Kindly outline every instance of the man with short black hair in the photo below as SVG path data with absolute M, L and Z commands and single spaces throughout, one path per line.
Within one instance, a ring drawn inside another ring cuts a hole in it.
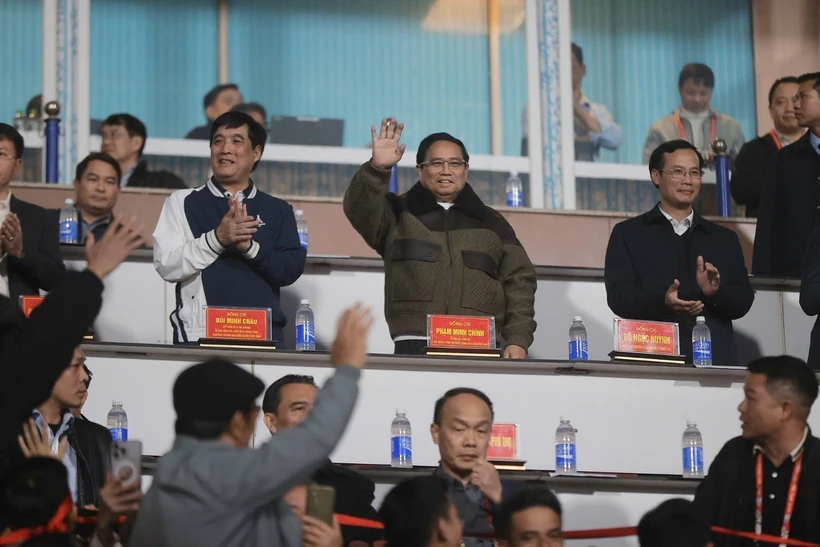
M 120 186 L 151 188 L 182 189 L 187 187 L 180 177 L 167 171 L 148 171 L 146 163 L 142 158 L 147 136 L 146 126 L 138 118 L 126 113 L 119 113 L 108 116 L 103 122 L 100 130 L 101 140 L 101 151 L 110 155 L 120 164 L 121 175 Z
M 768 97 L 768 109 L 774 128 L 764 135 L 745 143 L 735 159 L 730 186 L 732 196 L 737 203 L 746 206 L 746 217 L 757 217 L 762 192 L 767 175 L 776 154 L 780 149 L 800 139 L 805 133 L 805 129 L 798 124 L 794 108 L 799 87 L 798 78 L 790 76 L 776 80 L 770 89 Z
M 693 503 L 685 499 L 678 498 L 665 501 L 655 508 L 646 513 L 641 519 L 638 526 L 638 538 L 640 547 L 712 547 L 709 523 L 698 514 Z
M 707 476 L 698 487 L 694 501 L 699 513 L 712 525 L 734 530 L 766 534 L 820 544 L 820 439 L 812 436 L 807 422 L 812 406 L 818 395 L 818 383 L 814 372 L 803 360 L 784 355 L 759 359 L 749 363 L 744 389 L 745 396 L 739 407 L 742 435 L 726 443 L 714 460 Z M 717 535 L 714 544 L 719 547 L 739 544 L 739 539 Z
M 651 180 L 660 191 L 660 202 L 651 211 L 616 224 L 611 234 L 605 258 L 605 281 L 608 306 L 618 316 L 627 319 L 675 322 L 679 324 L 680 352 L 693 362 L 692 332 L 698 316 L 703 316 L 711 332 L 711 349 L 714 365 L 738 365 L 732 322 L 748 313 L 754 300 L 754 293 L 750 285 L 739 240 L 734 232 L 700 216 L 692 207 L 702 186 L 703 159 L 695 147 L 687 141 L 677 140 L 661 144 L 652 154 L 649 165 Z
M 808 129 L 805 135 L 795 142 L 784 148 L 776 155 L 764 186 L 755 235 L 752 274 L 762 276 L 799 278 L 801 274 L 801 263 L 811 229 L 818 226 L 816 218 L 820 199 L 817 187 L 820 174 L 820 72 L 800 75 L 797 99 L 794 105 L 795 116 L 799 125 Z
M 681 103 L 671 114 L 654 122 L 649 129 L 643 152 L 643 163 L 648 164 L 653 151 L 664 142 L 680 139 L 690 142 L 706 158 L 712 158 L 711 144 L 718 138 L 723 139 L 727 145 L 727 156 L 735 157 L 745 141 L 742 129 L 738 121 L 726 114 L 714 110 L 710 104 L 715 83 L 714 73 L 707 65 L 699 63 L 689 63 L 683 67 L 679 75 L 678 87 Z
M 344 196 L 344 210 L 348 219 L 367 244 L 383 257 L 385 266 L 385 313 L 396 354 L 423 354 L 427 343 L 427 314 L 441 314 L 494 317 L 497 332 L 506 344 L 502 355 L 508 358 L 525 358 L 536 327 L 534 316 L 535 270 L 513 229 L 500 213 L 485 205 L 468 183 L 469 155 L 462 141 L 446 133 L 435 133 L 422 140 L 417 151 L 416 166 L 420 179 L 407 193 L 398 196 L 389 192 L 391 171 L 404 154 L 406 144 L 399 144 L 404 125 L 393 118 L 384 118 L 378 133 L 372 126 L 372 158 L 358 170 Z
M 98 505 L 99 491 L 105 482 L 106 475 L 110 469 L 110 452 L 112 437 L 106 428 L 96 423 L 85 420 L 77 420 L 69 410 L 73 407 L 79 407 L 82 403 L 83 396 L 87 389 L 83 381 L 84 352 L 78 347 L 75 351 L 70 363 L 55 383 L 49 398 L 34 409 L 33 416 L 38 428 L 42 431 L 47 424 L 48 439 L 54 449 L 65 436 L 68 442 L 67 450 L 62 460 L 69 472 L 68 477 L 72 498 L 78 506 Z
M 154 234 L 154 266 L 162 278 L 177 285 L 175 309 L 171 315 L 175 344 L 195 342 L 206 336 L 204 308 L 209 305 L 252 308 L 271 308 L 271 340 L 284 341 L 283 328 L 287 320 L 280 303 L 280 289 L 293 283 L 302 275 L 307 253 L 300 243 L 293 209 L 289 204 L 258 189 L 251 178 L 264 150 L 267 132 L 246 113 L 227 112 L 216 119 L 211 129 L 210 159 L 213 176 L 200 188 L 175 191 L 165 201 Z
M 426 476 L 404 480 L 392 489 L 385 497 L 380 508 L 379 513 L 385 526 L 385 538 L 389 547 L 457 547 L 461 544 L 462 534 L 462 524 L 455 506 L 448 494 L 447 484 L 441 478 L 434 476 Z
M 498 509 L 495 522 L 499 538 L 499 545 L 503 547 L 523 547 L 534 544 L 549 547 L 562 547 L 564 543 L 562 524 L 562 507 L 554 493 L 547 489 L 535 487 L 522 490 L 513 495 Z
M 177 417 L 175 429 L 177 435 L 172 450 L 160 459 L 150 489 L 144 499 L 130 544 L 134 547 L 153 547 L 161 545 L 186 545 L 230 547 L 248 545 L 301 546 L 301 522 L 291 511 L 283 496 L 296 485 L 301 484 L 324 462 L 341 438 L 353 412 L 358 393 L 358 379 L 367 357 L 367 338 L 372 322 L 370 312 L 358 305 L 343 312 L 337 326 L 337 335 L 331 350 L 331 361 L 337 369 L 324 385 L 313 410 L 302 424 L 276 435 L 256 449 L 247 449 L 253 437 L 259 408 L 255 403 L 265 385 L 249 372 L 226 361 L 215 359 L 188 368 L 179 375 L 173 389 L 173 402 Z
M 235 106 L 242 103 L 242 96 L 237 85 L 232 83 L 218 85 L 213 88 L 204 96 L 203 103 L 204 112 L 208 122 L 206 125 L 197 127 L 193 129 L 186 135 L 185 139 L 191 139 L 208 140 L 211 136 L 212 123 L 223 114 L 230 111 Z
M 486 460 L 486 456 L 492 434 L 494 415 L 493 406 L 488 396 L 477 389 L 461 387 L 449 390 L 435 403 L 433 420 L 430 430 L 433 441 L 439 448 L 440 458 L 439 466 L 434 474 L 445 480 L 452 500 L 464 525 L 465 532 L 492 532 L 494 528 L 494 514 L 496 507 L 522 487 L 521 483 L 501 480 L 495 466 Z M 493 545 L 492 540 L 469 538 L 464 540 L 466 547 L 489 547 Z
M 243 112 L 249 115 L 263 127 L 268 128 L 267 114 L 265 109 L 261 104 L 254 102 L 242 103 L 235 106 L 231 109 L 232 111 Z
M 272 435 L 292 428 L 303 422 L 312 410 L 319 390 L 312 376 L 289 374 L 275 381 L 265 392 L 262 403 L 263 421 Z M 334 508 L 335 513 L 375 520 L 378 516 L 372 506 L 375 489 L 373 481 L 349 468 L 333 464 L 328 458 L 324 463 L 310 478 L 314 483 L 333 487 L 336 493 Z M 364 541 L 368 544 L 382 538 L 377 530 L 345 525 L 342 529 L 345 546 L 354 541 Z
M 15 303 L 19 303 L 19 296 L 40 295 L 40 290 L 49 291 L 61 280 L 65 273 L 59 247 L 59 230 L 57 213 L 16 198 L 10 188 L 11 179 L 22 169 L 24 146 L 23 136 L 13 127 L 0 122 L 0 294 L 11 298 Z
M 84 243 L 89 233 L 93 233 L 98 240 L 105 232 L 113 218 L 113 209 L 119 196 L 121 171 L 120 166 L 114 158 L 103 152 L 90 154 L 77 165 L 74 183 L 75 191 L 75 205 L 78 215 L 78 242 Z

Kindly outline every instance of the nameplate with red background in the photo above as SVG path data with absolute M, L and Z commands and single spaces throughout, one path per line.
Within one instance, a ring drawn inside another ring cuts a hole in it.
M 494 423 L 492 430 L 491 437 L 487 453 L 487 459 L 492 461 L 507 460 L 516 461 L 519 459 L 518 454 L 518 425 L 506 423 Z
M 642 321 L 622 319 L 614 319 L 614 326 L 615 350 L 621 352 L 627 352 L 647 354 L 670 355 L 680 354 L 679 327 L 677 323 L 650 321 Z
M 34 309 L 35 309 L 44 301 L 45 297 L 41 296 L 20 296 L 20 306 L 25 316 L 29 317 Z
M 427 315 L 428 335 L 428 346 L 438 348 L 490 348 L 495 349 L 495 317 L 436 315 Z
M 211 307 L 205 307 L 206 333 L 206 338 L 213 339 L 250 340 L 267 341 L 271 340 L 271 308 L 243 308 Z

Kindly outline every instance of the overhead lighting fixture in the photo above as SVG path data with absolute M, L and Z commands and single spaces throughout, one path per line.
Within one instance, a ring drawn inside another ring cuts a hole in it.
M 423 30 L 430 32 L 438 32 L 472 34 L 486 34 L 488 30 L 488 5 L 490 0 L 435 0 L 431 6 L 422 24 Z M 499 32 L 503 34 L 509 34 L 518 30 L 525 20 L 525 0 L 496 0 L 499 5 Z

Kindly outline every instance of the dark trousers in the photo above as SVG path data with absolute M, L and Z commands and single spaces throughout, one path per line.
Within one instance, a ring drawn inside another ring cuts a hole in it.
M 399 355 L 425 355 L 425 349 L 427 346 L 427 340 L 402 340 L 394 343 L 395 347 L 394 354 Z

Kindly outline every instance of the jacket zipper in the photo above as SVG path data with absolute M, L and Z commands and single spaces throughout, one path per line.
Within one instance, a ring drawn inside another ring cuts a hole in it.
M 449 258 L 449 268 L 447 278 L 447 292 L 445 302 L 445 315 L 449 314 L 449 305 L 451 289 L 453 270 L 454 266 L 450 243 L 449 216 L 449 209 L 445 211 L 445 233 L 447 250 Z

